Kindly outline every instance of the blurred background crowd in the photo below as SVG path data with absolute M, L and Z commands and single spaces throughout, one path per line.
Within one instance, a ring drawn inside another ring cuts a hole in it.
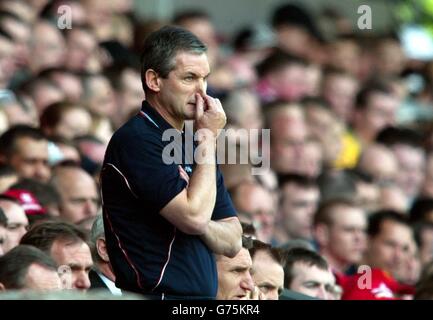
M 372 30 L 360 29 L 357 18 L 348 18 L 335 6 L 320 5 L 320 11 L 292 2 L 276 2 L 263 23 L 254 21 L 230 33 L 224 32 L 211 13 L 194 6 L 182 8 L 169 17 L 140 18 L 135 12 L 144 3 L 122 0 L 0 0 L 0 256 L 0 290 L 39 288 L 38 279 L 53 287 L 58 286 L 57 267 L 66 264 L 71 270 L 70 287 L 85 290 L 103 285 L 114 294 L 122 294 L 113 284 L 114 279 L 105 247 L 98 182 L 99 172 L 107 144 L 114 131 L 139 111 L 144 97 L 140 76 L 140 47 L 147 34 L 167 24 L 176 24 L 194 32 L 207 46 L 212 72 L 208 80 L 208 95 L 220 98 L 228 118 L 227 129 L 270 129 L 270 169 L 260 175 L 251 175 L 254 163 L 221 164 L 227 186 L 244 228 L 244 233 L 257 240 L 245 246 L 250 252 L 241 251 L 239 260 L 244 263 L 246 253 L 250 263 L 239 273 L 220 298 L 231 298 L 231 290 L 247 296 L 251 280 L 264 294 L 275 289 L 277 298 L 283 288 L 322 299 L 433 299 L 433 1 L 388 1 L 386 13 L 392 27 L 378 32 L 374 24 L 383 18 L 371 11 Z M 273 265 L 268 260 L 276 263 L 285 271 L 257 271 Z M 274 278 L 266 279 L 267 287 L 260 284 L 262 274 L 275 274 Z M 234 261 L 217 260 L 219 271 Z M 247 152 L 235 138 L 239 154 Z M 360 272 L 357 266 L 371 266 L 366 272 Z M 353 1 L 353 12 L 357 12 L 360 3 Z

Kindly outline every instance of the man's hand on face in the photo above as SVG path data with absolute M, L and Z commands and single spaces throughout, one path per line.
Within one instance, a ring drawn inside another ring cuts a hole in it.
M 196 115 L 195 117 L 197 130 L 206 129 L 212 133 L 215 138 L 216 138 L 218 134 L 218 130 L 224 128 L 226 121 L 226 116 L 219 99 L 213 98 L 206 94 L 203 98 L 200 94 L 196 94 Z

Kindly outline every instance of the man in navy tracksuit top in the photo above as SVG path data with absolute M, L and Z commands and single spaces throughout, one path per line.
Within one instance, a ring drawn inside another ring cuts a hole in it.
M 164 27 L 150 35 L 145 41 L 142 58 L 142 81 L 146 96 L 140 112 L 115 132 L 108 146 L 101 175 L 104 225 L 108 252 L 116 279 L 116 286 L 124 290 L 141 293 L 151 298 L 162 299 L 212 299 L 216 297 L 218 281 L 214 253 L 233 257 L 241 248 L 241 227 L 230 198 L 223 184 L 223 177 L 216 164 L 216 145 L 217 131 L 224 127 L 226 119 L 220 102 L 206 94 L 206 80 L 210 72 L 205 45 L 191 33 L 178 27 Z M 200 149 L 193 161 L 185 161 L 186 135 L 184 128 L 185 120 L 194 120 L 196 135 L 195 149 Z M 173 141 L 162 138 L 165 132 L 177 132 L 180 138 L 175 145 L 182 153 L 183 161 L 170 163 L 166 161 L 168 147 L 173 146 Z

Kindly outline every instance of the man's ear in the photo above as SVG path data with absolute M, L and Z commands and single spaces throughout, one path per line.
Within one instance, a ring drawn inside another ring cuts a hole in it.
M 96 242 L 96 247 L 98 254 L 104 262 L 109 262 L 109 257 L 107 252 L 106 243 L 104 238 L 98 238 Z
M 155 92 L 159 92 L 161 89 L 161 83 L 158 74 L 152 69 L 148 69 L 145 73 L 145 79 L 144 79 L 148 88 L 153 91 Z
M 0 282 L 0 292 L 6 291 L 6 289 L 4 285 L 2 285 L 4 284 Z
M 324 224 L 318 224 L 314 229 L 314 236 L 319 245 L 322 246 L 327 245 L 329 242 L 329 227 Z

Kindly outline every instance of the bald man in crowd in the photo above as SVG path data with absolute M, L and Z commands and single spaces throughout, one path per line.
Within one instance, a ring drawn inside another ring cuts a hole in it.
M 87 218 L 96 216 L 99 205 L 99 198 L 96 184 L 93 178 L 81 168 L 77 166 L 71 166 L 61 166 L 55 169 L 52 181 L 53 184 L 61 196 L 60 209 L 60 217 L 65 221 L 77 224 Z

